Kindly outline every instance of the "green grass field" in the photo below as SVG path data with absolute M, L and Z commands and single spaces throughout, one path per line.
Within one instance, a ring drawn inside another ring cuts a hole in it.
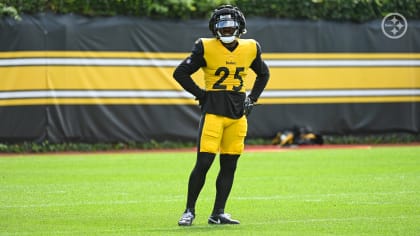
M 218 162 L 214 164 L 208 175 L 206 184 L 197 203 L 197 217 L 192 227 L 178 227 L 177 222 L 185 206 L 187 179 L 195 161 L 195 152 L 155 153 L 150 152 L 105 154 L 50 155 L 0 156 L 0 235 L 242 235 L 402 235 L 420 235 L 420 146 L 407 147 L 376 147 L 369 149 L 340 149 L 298 150 L 287 152 L 247 152 L 240 158 L 235 182 L 226 211 L 241 221 L 241 225 L 227 225 L 211 226 L 206 223 L 213 203 Z

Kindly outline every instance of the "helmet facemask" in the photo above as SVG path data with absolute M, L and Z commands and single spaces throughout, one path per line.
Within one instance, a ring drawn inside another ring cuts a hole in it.
M 233 42 L 242 35 L 246 33 L 246 23 L 245 18 L 242 12 L 238 8 L 231 5 L 222 5 L 214 10 L 211 17 L 209 21 L 209 28 L 213 35 L 219 39 L 224 43 L 228 44 Z
M 236 38 L 240 36 L 239 28 L 239 24 L 236 20 L 232 18 L 230 14 L 226 15 L 220 15 L 218 21 L 215 23 L 214 28 L 216 33 L 216 37 L 218 38 L 224 43 L 228 44 L 233 42 L 237 39 Z

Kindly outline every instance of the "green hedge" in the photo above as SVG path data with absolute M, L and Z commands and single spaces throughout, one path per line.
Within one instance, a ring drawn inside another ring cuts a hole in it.
M 225 0 L 3 0 L 0 4 L 0 15 L 7 15 L 16 16 L 13 12 L 13 8 L 20 13 L 32 14 L 41 12 L 50 11 L 62 14 L 72 13 L 90 16 L 108 16 L 119 15 L 136 16 L 156 18 L 187 19 L 208 18 L 210 11 L 221 4 L 228 3 L 236 5 L 242 9 L 247 17 L 254 16 L 263 16 L 273 18 L 306 19 L 319 20 L 317 19 L 361 22 L 373 19 L 379 19 L 391 12 L 399 12 L 407 18 L 420 18 L 420 0 L 231 0 L 233 1 Z
M 90 152 L 99 151 L 138 150 L 151 150 L 174 149 L 192 148 L 196 146 L 194 142 L 184 142 L 166 141 L 158 142 L 154 140 L 150 140 L 152 141 L 142 143 L 130 142 L 104 143 L 50 143 L 47 141 L 40 143 L 33 142 L 13 143 L 8 144 L 4 143 L 0 143 L 0 153 L 39 153 L 62 152 Z
M 4 15 L 13 17 L 14 19 L 19 20 L 21 19 L 15 7 L 4 5 L 6 4 L 0 3 L 0 16 L 4 16 Z

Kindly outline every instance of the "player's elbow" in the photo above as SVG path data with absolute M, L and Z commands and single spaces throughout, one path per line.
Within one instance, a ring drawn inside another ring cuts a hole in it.
M 262 80 L 267 81 L 269 80 L 270 76 L 270 72 L 267 65 L 264 62 L 263 67 L 263 69 L 261 74 L 257 77 L 260 77 Z
M 260 83 L 264 82 L 267 83 L 268 79 L 269 81 L 270 75 L 269 71 L 267 71 L 263 73 L 257 75 L 256 80 L 258 80 L 262 82 Z
M 179 80 L 177 79 L 180 78 L 180 74 L 179 67 L 177 67 L 174 71 L 172 75 L 172 76 L 175 80 Z
M 173 77 L 177 82 L 178 80 L 178 82 L 183 80 L 183 78 L 189 77 L 189 74 L 184 71 L 182 67 L 177 67 L 174 71 L 172 77 L 173 75 Z

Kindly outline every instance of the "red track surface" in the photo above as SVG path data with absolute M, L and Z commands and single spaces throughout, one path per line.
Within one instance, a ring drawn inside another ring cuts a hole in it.
M 281 147 L 278 145 L 247 145 L 245 148 L 245 152 L 278 152 L 297 151 L 302 150 L 325 149 L 368 149 L 378 147 L 390 147 L 413 146 L 420 146 L 420 143 L 408 143 L 406 144 L 375 144 L 371 145 L 367 144 L 337 144 L 315 145 L 305 145 L 297 146 Z M 101 154 L 99 153 L 107 154 L 130 153 L 140 153 L 163 152 L 195 152 L 197 148 L 182 148 L 180 149 L 164 149 L 142 150 L 121 150 L 89 152 L 62 152 L 40 153 L 0 153 L 0 157 L 14 156 L 31 155 L 68 155 L 73 154 L 77 155 L 96 154 Z
M 281 147 L 278 145 L 268 145 L 256 146 L 250 145 L 245 148 L 245 152 L 256 152 L 261 151 L 265 152 L 270 151 L 276 152 L 277 150 L 278 152 L 287 151 L 308 150 L 315 149 L 368 149 L 376 147 L 390 147 L 413 146 L 420 146 L 420 143 L 410 143 L 408 144 L 372 144 L 374 145 L 368 144 L 337 144 L 315 145 L 303 145 L 297 146 Z

